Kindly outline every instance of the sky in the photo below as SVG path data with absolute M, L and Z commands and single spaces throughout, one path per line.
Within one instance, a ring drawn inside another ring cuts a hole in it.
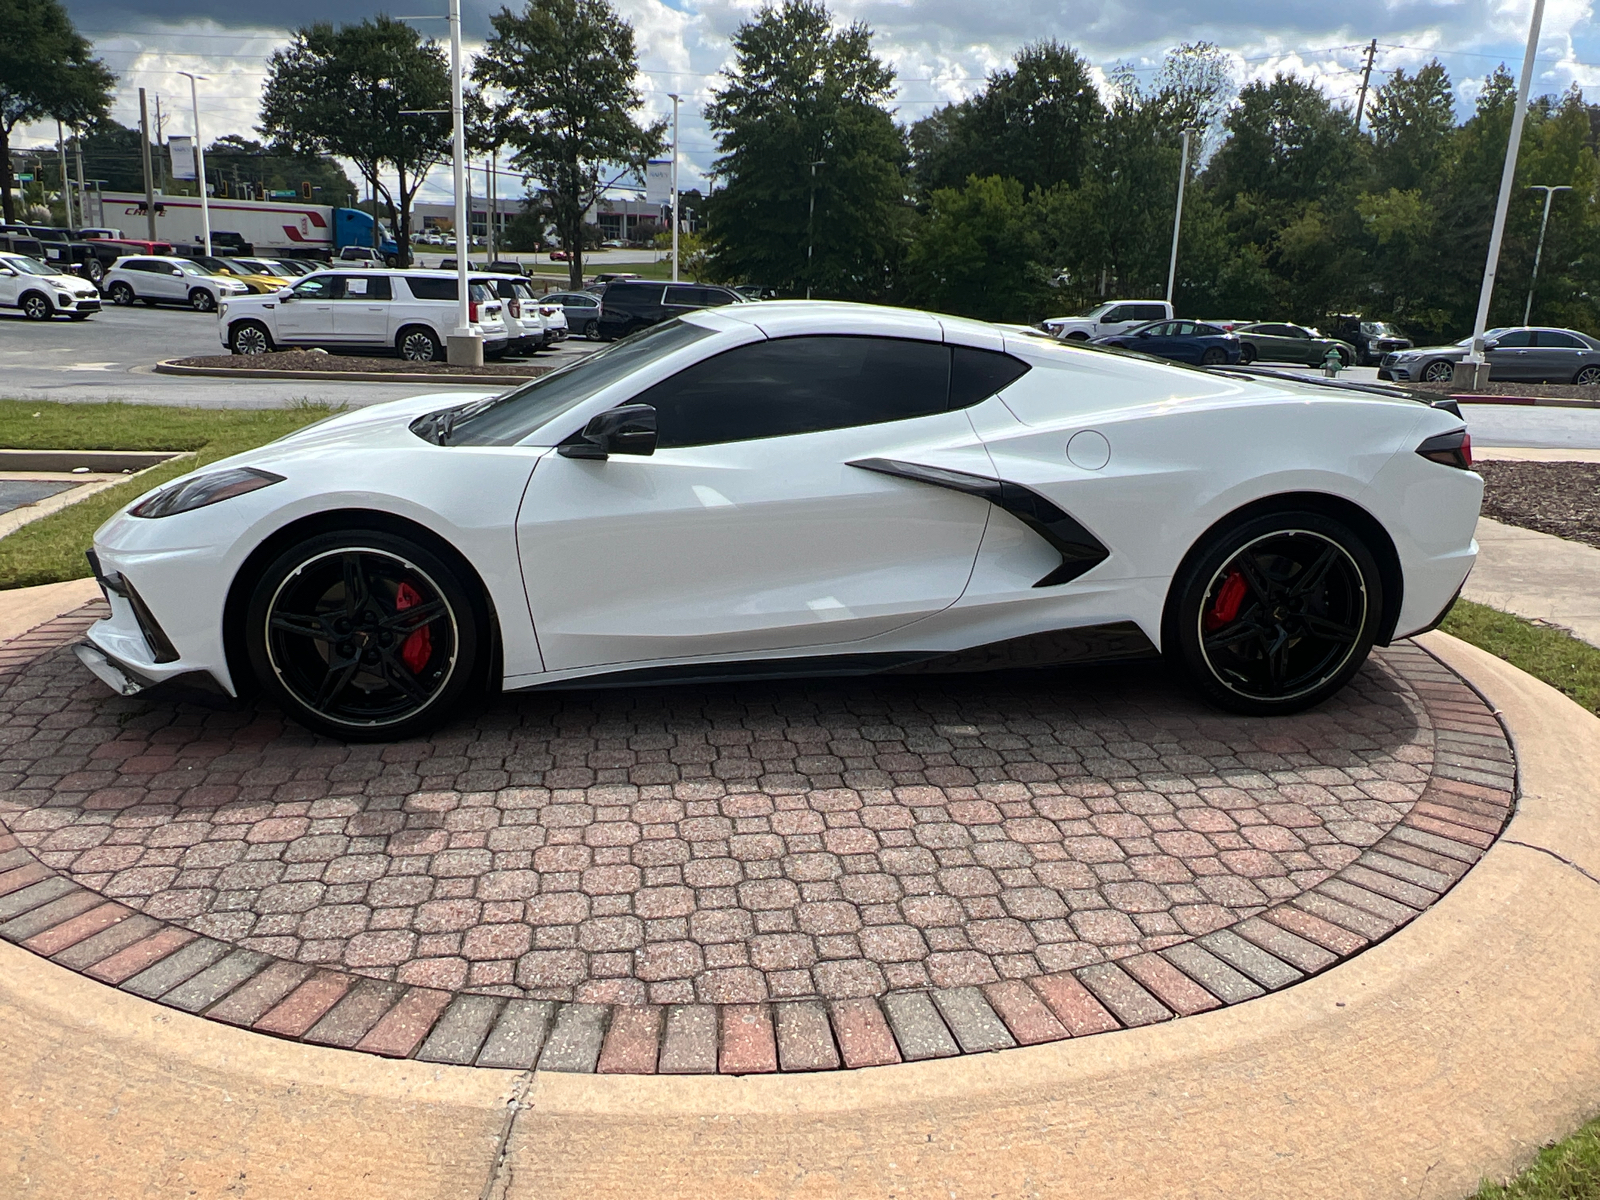
M 1519 72 L 1533 0 L 1235 0 L 983 0 L 831 0 L 836 22 L 865 21 L 874 32 L 874 49 L 898 72 L 897 112 L 906 123 L 981 89 L 987 73 L 1005 67 L 1021 44 L 1052 37 L 1077 47 L 1101 75 L 1120 62 L 1153 73 L 1168 48 L 1184 42 L 1210 40 L 1231 54 L 1238 84 L 1284 71 L 1317 81 L 1329 94 L 1354 104 L 1367 42 L 1379 42 L 1374 78 L 1400 67 L 1413 70 L 1436 55 L 1448 69 L 1465 113 L 1487 73 L 1503 62 Z M 268 57 L 296 26 L 316 20 L 357 21 L 383 10 L 407 18 L 445 11 L 443 0 L 280 0 L 262 9 L 228 0 L 65 0 L 72 18 L 120 81 L 112 116 L 128 125 L 137 125 L 139 87 L 160 98 L 168 135 L 192 133 L 188 82 L 177 71 L 200 73 L 201 126 L 207 142 L 228 132 L 259 138 L 254 128 Z M 760 0 L 612 0 L 634 27 L 641 58 L 639 83 L 648 116 L 669 116 L 673 91 L 683 96 L 679 144 L 682 187 L 702 186 L 715 156 L 714 140 L 700 112 L 731 56 L 730 36 L 759 9 Z M 1558 93 L 1576 82 L 1590 100 L 1600 101 L 1600 37 L 1591 0 L 1547 0 L 1533 93 Z M 490 32 L 488 16 L 502 7 L 502 0 L 462 0 L 465 49 L 468 57 Z M 419 200 L 449 199 L 449 165 L 434 173 Z M 25 129 L 13 145 L 54 144 L 54 127 Z M 443 40 L 448 32 L 443 19 L 418 19 L 417 29 Z M 519 180 L 503 180 L 501 195 L 521 195 Z M 471 191 L 482 194 L 481 174 Z

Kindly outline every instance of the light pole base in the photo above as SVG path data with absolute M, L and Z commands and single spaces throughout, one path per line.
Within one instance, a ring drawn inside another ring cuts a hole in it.
M 450 333 L 447 337 L 448 347 L 447 360 L 450 365 L 476 367 L 480 367 L 484 364 L 483 341 L 480 335 L 474 334 L 459 335 Z
M 1486 386 L 1490 380 L 1490 363 L 1477 363 L 1461 361 L 1453 365 L 1451 384 L 1453 388 L 1462 388 L 1477 390 Z

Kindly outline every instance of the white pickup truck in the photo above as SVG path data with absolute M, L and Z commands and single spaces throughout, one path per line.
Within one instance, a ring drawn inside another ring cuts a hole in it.
M 1053 336 L 1061 340 L 1084 341 L 1125 332 L 1145 323 L 1173 318 L 1174 314 L 1172 305 L 1164 301 L 1136 300 L 1123 300 L 1104 303 L 1079 316 L 1057 317 L 1045 320 L 1041 326 Z

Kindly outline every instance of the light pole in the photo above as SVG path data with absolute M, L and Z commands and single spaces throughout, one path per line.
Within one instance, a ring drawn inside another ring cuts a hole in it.
M 1572 190 L 1570 185 L 1530 185 L 1527 190 L 1543 190 L 1546 194 L 1529 291 L 1525 308 L 1524 321 L 1525 326 L 1530 323 L 1531 311 L 1542 254 L 1543 243 L 1550 215 L 1553 194 L 1557 191 Z
M 679 183 L 678 168 L 679 146 L 679 112 L 680 98 L 679 94 L 669 94 L 673 104 L 672 169 L 671 173 L 672 271 L 672 282 L 679 282 Z
M 808 214 L 808 238 L 806 267 L 807 279 L 806 296 L 808 300 L 812 298 L 812 264 L 814 244 L 814 220 L 816 180 L 816 168 L 825 163 L 819 160 L 810 163 L 811 181 Z
M 1456 386 L 1479 387 L 1489 381 L 1484 351 L 1485 332 L 1522 133 L 1544 9 L 1545 0 L 1534 0 L 1526 51 L 1508 140 L 1508 144 L 1475 321 L 1471 349 L 1464 360 L 1456 364 L 1452 381 Z
M 456 327 L 449 339 L 448 362 L 457 365 L 481 366 L 483 362 L 483 344 L 481 330 L 472 324 L 469 299 L 468 262 L 470 255 L 470 215 L 467 209 L 464 115 L 461 52 L 461 23 L 460 0 L 449 0 L 448 16 L 451 46 L 451 109 L 453 124 L 453 160 L 455 195 L 455 222 L 457 233 L 458 310 Z
M 212 254 L 212 244 L 204 153 L 200 127 L 196 85 L 196 80 L 207 78 L 187 72 L 181 71 L 177 73 L 188 78 L 191 85 L 191 97 L 195 131 L 194 136 L 194 146 L 201 204 L 204 252 L 209 258 Z
M 1191 130 L 1186 128 L 1182 132 L 1182 153 L 1172 240 L 1166 296 L 1167 303 L 1171 305 L 1174 295 L 1176 265 L 1184 197 L 1190 148 Z

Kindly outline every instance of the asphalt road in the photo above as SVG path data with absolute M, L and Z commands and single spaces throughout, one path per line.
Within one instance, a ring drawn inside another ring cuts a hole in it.
M 10 310 L 0 311 L 0 396 L 69 402 L 107 400 L 238 408 L 277 407 L 294 400 L 357 406 L 436 391 L 484 391 L 485 385 L 344 382 L 308 380 L 229 380 L 212 377 L 184 377 L 155 374 L 150 367 L 159 360 L 225 352 L 218 337 L 217 318 L 181 308 L 150 308 L 140 305 L 125 309 L 110 307 L 88 321 L 33 323 Z M 556 364 L 593 349 L 595 345 L 575 338 L 530 361 Z

